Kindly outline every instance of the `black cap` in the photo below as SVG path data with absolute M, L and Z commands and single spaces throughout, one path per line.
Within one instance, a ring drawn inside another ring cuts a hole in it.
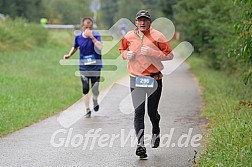
M 136 16 L 136 20 L 141 17 L 145 17 L 149 19 L 151 19 L 151 17 L 148 11 L 144 10 L 139 10 L 141 11 L 137 12 Z

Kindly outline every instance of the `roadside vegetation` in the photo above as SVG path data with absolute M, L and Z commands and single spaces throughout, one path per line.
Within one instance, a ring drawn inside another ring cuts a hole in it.
M 251 95 L 252 86 L 246 86 L 240 83 L 242 82 L 234 76 L 229 76 L 208 67 L 207 62 L 195 56 L 191 56 L 189 60 L 193 72 L 199 80 L 200 86 L 203 87 L 203 97 L 205 102 L 205 106 L 200 116 L 208 120 L 208 124 L 207 128 L 208 132 L 205 138 L 206 149 L 200 157 L 199 166 L 205 167 L 220 166 L 250 166 L 252 153 L 252 144 L 251 140 L 252 134 L 252 103 L 247 99 L 252 99 L 252 93 Z

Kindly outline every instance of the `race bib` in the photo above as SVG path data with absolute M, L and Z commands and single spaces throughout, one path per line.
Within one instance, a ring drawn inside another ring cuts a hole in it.
M 86 55 L 88 56 L 84 56 L 84 65 L 89 65 L 97 63 L 96 62 L 95 56 L 93 55 Z
M 154 78 L 147 76 L 137 76 L 135 80 L 135 86 L 138 87 L 148 87 L 153 88 L 154 86 Z

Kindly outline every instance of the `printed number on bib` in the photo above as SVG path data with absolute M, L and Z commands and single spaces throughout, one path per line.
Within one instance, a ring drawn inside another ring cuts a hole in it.
M 93 55 L 88 55 L 84 57 L 84 65 L 89 65 L 97 63 L 96 62 L 95 56 Z
M 153 88 L 154 86 L 154 78 L 147 76 L 138 76 L 137 78 L 136 76 L 135 85 L 137 87 L 148 87 Z

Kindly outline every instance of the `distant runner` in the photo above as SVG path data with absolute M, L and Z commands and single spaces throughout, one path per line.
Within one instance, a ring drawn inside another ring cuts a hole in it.
M 83 32 L 79 34 L 75 37 L 75 40 L 74 45 L 68 54 L 64 55 L 64 59 L 67 59 L 74 54 L 77 50 L 79 47 L 80 53 L 80 58 L 79 69 L 80 71 L 83 90 L 83 94 L 84 102 L 86 109 L 86 113 L 85 117 L 90 119 L 91 115 L 91 111 L 89 105 L 89 97 L 88 93 L 90 88 L 90 80 L 91 82 L 93 97 L 93 101 L 94 111 L 98 111 L 99 109 L 98 99 L 99 91 L 100 72 L 102 67 L 101 54 L 102 44 L 100 35 L 98 32 L 92 31 L 93 24 L 93 20 L 90 18 L 83 18 L 82 21 L 82 28 Z

